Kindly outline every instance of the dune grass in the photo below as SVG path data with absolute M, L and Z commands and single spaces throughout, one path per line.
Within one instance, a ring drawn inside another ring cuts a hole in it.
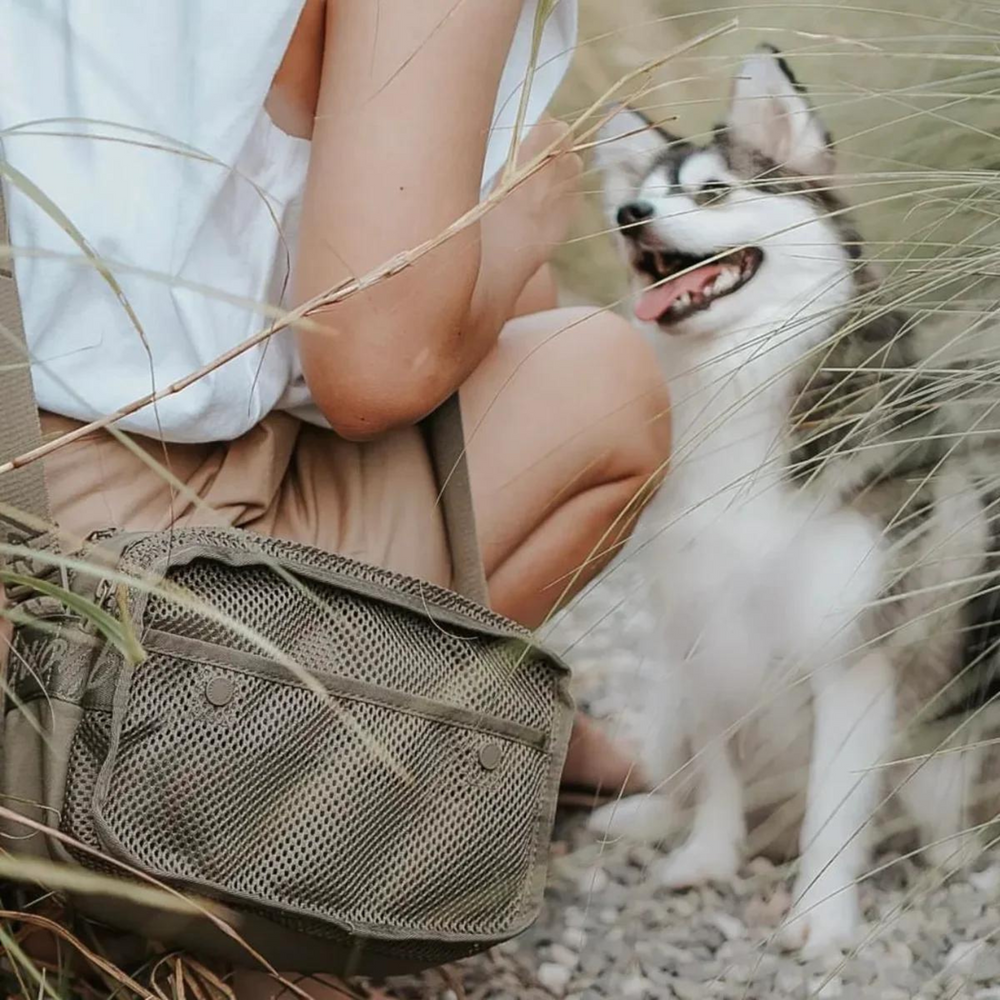
M 839 142 L 841 179 L 850 200 L 857 206 L 871 255 L 880 262 L 894 295 L 916 308 L 949 323 L 970 326 L 991 313 L 1000 263 L 995 247 L 1000 190 L 995 168 L 1000 162 L 1000 13 L 987 3 L 960 0 L 914 0 L 759 2 L 747 0 L 714 6 L 683 0 L 582 0 L 582 33 L 574 68 L 556 102 L 559 115 L 576 121 L 630 71 L 708 33 L 718 36 L 652 71 L 649 84 L 637 77 L 628 92 L 649 117 L 665 122 L 672 131 L 697 138 L 708 132 L 739 58 L 762 40 L 780 46 L 804 81 Z M 8 995 L 66 997 L 153 996 L 215 998 L 233 995 L 219 971 L 193 959 L 164 952 L 151 956 L 140 983 L 100 955 L 100 942 L 84 941 L 59 920 L 47 924 L 45 892 L 24 919 L 0 909 L 0 943 L 5 953 L 4 984 Z M 558 272 L 568 296 L 623 309 L 626 279 L 596 197 L 601 180 L 592 172 L 586 175 L 587 203 L 570 239 L 557 253 Z M 33 957 L 24 940 L 41 925 L 64 940 L 52 956 Z M 397 260 L 312 305 L 322 306 L 379 280 L 402 264 Z M 53 886 L 66 886 L 67 873 L 52 872 Z M 130 886 L 122 894 L 156 891 Z M 736 18 L 736 30 L 717 30 Z
M 638 104 L 644 112 L 676 133 L 697 139 L 711 129 L 741 55 L 764 41 L 783 50 L 836 139 L 841 179 L 850 201 L 859 207 L 870 254 L 903 271 L 946 257 L 976 252 L 965 245 L 971 228 L 978 233 L 975 247 L 989 248 L 995 233 L 982 225 L 996 219 L 1000 184 L 992 172 L 1000 160 L 1000 69 L 996 53 L 1000 16 L 992 5 L 966 0 L 874 0 L 821 0 L 763 3 L 747 0 L 707 5 L 689 0 L 623 0 L 616 4 L 582 0 L 582 33 L 574 67 L 556 102 L 564 116 L 589 103 L 623 68 L 636 65 L 729 18 L 738 18 L 739 28 L 658 69 Z M 573 295 L 605 303 L 615 303 L 624 291 L 623 275 L 595 197 L 600 179 L 591 173 L 586 187 L 592 195 L 569 244 L 559 253 L 560 276 Z M 949 290 L 941 288 L 936 297 L 943 301 Z

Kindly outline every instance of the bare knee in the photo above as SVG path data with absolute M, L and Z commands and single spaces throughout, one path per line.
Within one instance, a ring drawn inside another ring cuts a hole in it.
M 563 592 L 571 594 L 596 574 L 630 533 L 645 496 L 665 469 L 670 450 L 670 421 L 666 387 L 652 350 L 626 322 L 611 313 L 588 308 L 554 310 L 509 321 L 494 351 L 463 388 L 462 403 L 469 430 L 469 457 L 481 536 L 493 598 L 506 614 L 525 622 L 540 622 Z M 568 589 L 552 582 L 572 579 Z
M 590 311 L 580 318 L 575 337 L 562 348 L 574 354 L 582 391 L 592 393 L 594 445 L 596 454 L 604 454 L 608 478 L 634 479 L 655 484 L 663 474 L 670 457 L 670 402 L 662 372 L 653 349 L 636 329 L 615 313 Z
M 550 342 L 548 363 L 569 377 L 577 387 L 580 431 L 588 436 L 594 459 L 605 480 L 630 479 L 655 484 L 666 470 L 671 448 L 670 404 L 666 383 L 654 350 L 638 331 L 615 313 L 585 308 L 559 310 L 566 315 L 565 329 Z

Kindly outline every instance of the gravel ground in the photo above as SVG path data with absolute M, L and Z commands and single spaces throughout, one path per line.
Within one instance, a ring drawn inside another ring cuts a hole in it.
M 898 854 L 883 853 L 876 863 L 882 870 L 863 884 L 862 899 L 868 924 L 855 952 L 806 963 L 782 951 L 772 935 L 789 903 L 789 874 L 761 857 L 750 862 L 734 886 L 675 893 L 652 886 L 644 875 L 658 851 L 648 846 L 601 845 L 579 815 L 562 817 L 557 826 L 548 896 L 542 917 L 529 932 L 485 955 L 415 980 L 395 981 L 391 992 L 402 1000 L 599 1000 L 699 1000 L 716 997 L 737 1000 L 799 1000 L 810 997 L 856 1000 L 1000 1000 L 1000 851 L 987 852 L 968 874 L 944 882 L 940 874 Z M 651 621 L 642 600 L 641 582 L 625 564 L 609 575 L 558 622 L 548 641 L 574 664 L 579 700 L 598 716 L 628 720 L 622 696 L 630 675 L 641 668 L 641 640 Z

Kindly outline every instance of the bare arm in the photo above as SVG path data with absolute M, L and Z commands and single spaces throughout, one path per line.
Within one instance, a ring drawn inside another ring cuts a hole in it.
M 521 0 L 331 0 L 328 6 L 324 57 L 294 294 L 301 300 L 368 269 L 437 234 L 477 202 L 485 147 L 499 80 L 521 8 Z M 442 246 L 413 267 L 319 316 L 324 329 L 298 334 L 305 376 L 316 402 L 340 434 L 362 438 L 421 418 L 458 386 L 492 346 L 499 328 L 494 314 L 510 308 L 540 260 L 525 260 L 525 275 L 508 274 L 495 295 L 485 293 L 480 277 L 481 245 L 478 225 Z

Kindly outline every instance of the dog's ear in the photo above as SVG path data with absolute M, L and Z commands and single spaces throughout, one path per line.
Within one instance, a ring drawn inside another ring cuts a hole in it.
M 833 171 L 835 158 L 830 135 L 809 102 L 804 88 L 797 80 L 778 50 L 770 46 L 763 46 L 744 61 L 733 82 L 726 127 L 730 141 L 744 145 L 781 166 L 805 176 L 825 176 Z
M 612 115 L 599 131 L 595 151 L 596 166 L 603 172 L 605 205 L 612 217 L 620 205 L 634 197 L 638 187 L 648 172 L 656 156 L 670 142 L 670 137 L 640 113 L 619 105 Z

